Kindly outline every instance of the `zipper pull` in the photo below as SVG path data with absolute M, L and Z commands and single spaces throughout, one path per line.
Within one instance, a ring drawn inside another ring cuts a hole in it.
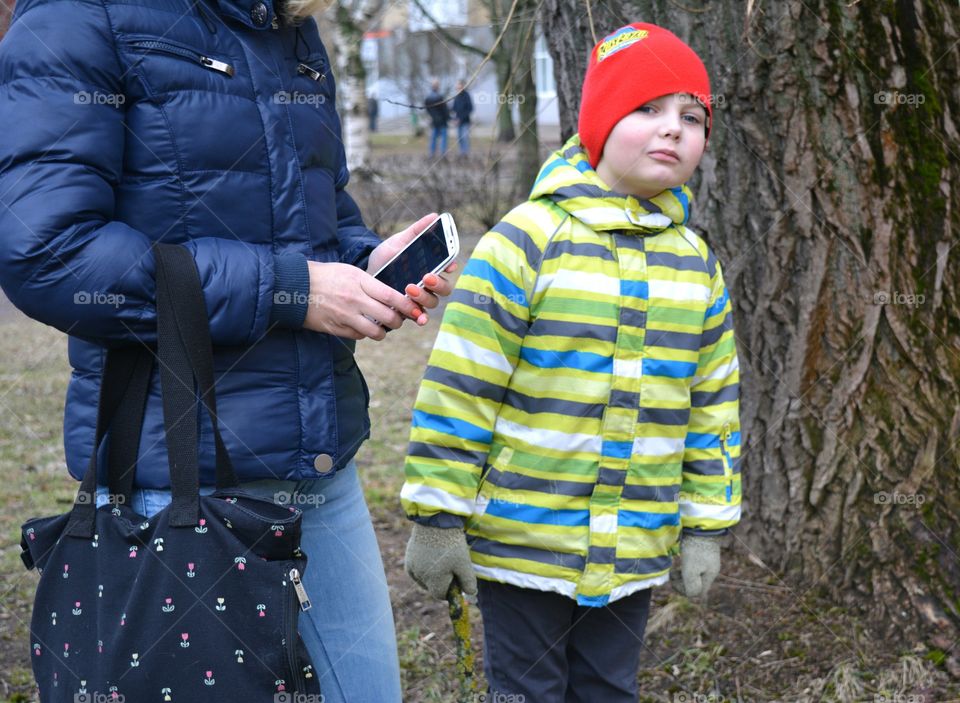
M 235 73 L 235 69 L 229 64 L 201 55 L 200 60 L 201 64 L 209 68 L 223 73 L 232 77 Z
M 318 71 L 303 63 L 299 63 L 297 68 L 298 74 L 304 74 L 315 81 L 319 81 L 325 79 L 325 74 L 322 74 Z
M 300 571 L 294 567 L 289 574 L 298 598 L 300 606 L 303 611 L 309 610 L 312 606 L 308 596 L 300 578 Z
M 724 472 L 727 479 L 725 489 L 725 498 L 727 503 L 732 503 L 732 498 L 733 479 L 732 464 L 729 454 L 729 449 L 727 443 L 732 436 L 732 432 L 730 428 L 730 423 L 725 423 L 722 428 L 721 441 L 722 460 L 724 465 Z

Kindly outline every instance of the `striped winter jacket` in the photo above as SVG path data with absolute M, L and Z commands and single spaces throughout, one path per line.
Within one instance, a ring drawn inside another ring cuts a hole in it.
M 719 534 L 740 520 L 739 374 L 730 303 L 718 261 L 702 239 L 686 227 L 691 194 L 685 186 L 663 192 L 647 202 L 611 192 L 590 166 L 576 136 L 544 164 L 529 200 L 513 210 L 478 243 L 451 296 L 416 400 L 401 500 L 410 519 L 437 527 L 465 526 L 478 577 L 565 595 L 595 607 L 665 581 L 682 531 Z

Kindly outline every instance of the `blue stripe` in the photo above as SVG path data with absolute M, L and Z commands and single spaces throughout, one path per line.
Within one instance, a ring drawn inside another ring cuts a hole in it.
M 605 457 L 612 457 L 626 459 L 631 456 L 633 443 L 630 441 L 622 442 L 604 440 L 602 444 L 602 455 Z
M 687 378 L 691 377 L 696 373 L 697 365 L 691 362 L 684 362 L 665 360 L 661 360 L 650 358 L 644 358 L 642 364 L 642 372 L 644 376 L 660 376 L 674 378 Z
M 620 285 L 620 295 L 635 297 L 646 300 L 648 299 L 648 285 L 647 281 L 621 280 Z
M 685 439 L 685 448 L 701 449 L 720 448 L 719 434 L 711 433 L 702 433 L 688 432 Z
M 609 595 L 595 596 L 591 596 L 577 595 L 577 604 L 581 606 L 596 607 L 603 607 L 607 605 L 609 601 Z
M 624 527 L 636 527 L 653 530 L 666 526 L 676 526 L 680 524 L 680 517 L 679 512 L 673 513 L 664 513 L 633 511 L 620 511 L 618 517 L 618 525 Z
M 576 526 L 589 526 L 589 510 L 557 510 L 535 506 L 524 505 L 497 500 L 489 503 L 485 512 L 486 515 L 528 523 L 576 527 Z
M 491 283 L 497 292 L 520 305 L 527 306 L 525 291 L 510 281 L 489 263 L 478 259 L 471 258 L 464 269 L 463 274 L 480 278 Z
M 576 168 L 582 173 L 586 173 L 594 170 L 588 160 L 583 160 L 585 161 L 580 161 L 576 163 Z
M 413 427 L 420 427 L 460 437 L 472 441 L 488 444 L 492 441 L 492 431 L 477 426 L 462 420 L 444 416 L 428 413 L 421 410 L 415 410 L 413 414 Z
M 723 293 L 711 307 L 706 310 L 705 315 L 705 320 L 713 316 L 722 312 L 729 298 L 728 292 L 726 288 L 724 288 Z
M 609 374 L 613 372 L 613 360 L 608 356 L 589 352 L 571 351 L 556 352 L 540 350 L 524 347 L 520 354 L 521 358 L 528 363 L 539 368 L 571 368 L 591 372 Z
M 558 158 L 548 164 L 542 169 L 535 182 L 534 187 L 542 180 L 548 176 L 551 172 L 560 166 L 569 162 L 561 158 Z
M 686 436 L 685 443 L 685 448 L 703 449 L 716 448 L 720 448 L 720 435 L 713 433 L 702 433 L 688 432 Z M 740 445 L 741 437 L 741 432 L 732 432 L 730 439 L 727 443 L 728 447 Z
M 671 193 L 679 200 L 682 205 L 684 212 L 684 218 L 683 223 L 686 223 L 689 218 L 690 208 L 690 203 L 688 198 L 683 191 L 683 185 L 670 189 Z

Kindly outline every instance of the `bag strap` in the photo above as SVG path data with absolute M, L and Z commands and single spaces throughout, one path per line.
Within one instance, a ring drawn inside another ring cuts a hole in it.
M 199 512 L 199 479 L 196 387 L 200 388 L 200 398 L 212 421 L 216 453 L 216 488 L 225 490 L 239 485 L 218 425 L 210 332 L 199 276 L 193 256 L 181 246 L 155 243 L 153 247 L 156 262 L 158 346 L 156 354 L 146 347 L 108 349 L 102 373 L 94 448 L 65 530 L 69 536 L 92 537 L 95 522 L 98 457 L 101 444 L 109 431 L 108 471 L 107 482 L 111 494 L 129 501 L 132 493 L 145 410 L 155 355 L 159 362 L 165 433 L 173 498 L 170 521 L 172 526 L 196 526 Z
M 175 527 L 196 526 L 199 514 L 199 486 L 198 431 L 195 412 L 197 400 L 194 380 L 200 390 L 200 398 L 212 421 L 216 454 L 216 489 L 228 489 L 239 485 L 218 425 L 212 355 L 212 345 L 206 308 L 199 276 L 192 253 L 180 246 L 155 242 L 153 247 L 157 266 L 158 346 L 165 432 L 169 459 L 172 496 L 170 524 Z
M 96 508 L 97 471 L 99 448 L 109 427 L 122 410 L 132 410 L 138 405 L 142 406 L 145 401 L 150 379 L 152 356 L 140 347 L 108 350 L 103 368 L 98 405 L 94 445 L 88 467 L 76 497 L 65 531 L 68 535 L 88 538 L 93 536 Z M 129 451 L 129 445 L 121 440 L 117 448 L 118 453 Z M 139 431 L 133 450 L 135 458 L 139 442 Z M 113 448 L 113 432 L 111 432 L 111 448 Z

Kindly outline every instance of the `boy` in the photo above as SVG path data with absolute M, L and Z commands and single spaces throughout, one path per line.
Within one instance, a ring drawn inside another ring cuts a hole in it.
M 674 34 L 651 24 L 630 24 L 594 47 L 584 82 L 578 134 L 544 164 L 529 200 L 506 215 L 478 244 L 451 297 L 416 402 L 401 500 L 414 525 L 406 560 L 408 574 L 440 599 L 454 578 L 467 593 L 478 589 L 485 636 L 485 671 L 491 693 L 533 703 L 584 701 L 624 702 L 637 700 L 637 669 L 652 587 L 667 581 L 673 554 L 683 553 L 682 575 L 688 597 L 704 595 L 719 570 L 719 537 L 740 518 L 738 367 L 729 300 L 718 261 L 703 240 L 686 227 L 692 194 L 684 184 L 701 160 L 711 124 L 709 76 L 698 56 Z

